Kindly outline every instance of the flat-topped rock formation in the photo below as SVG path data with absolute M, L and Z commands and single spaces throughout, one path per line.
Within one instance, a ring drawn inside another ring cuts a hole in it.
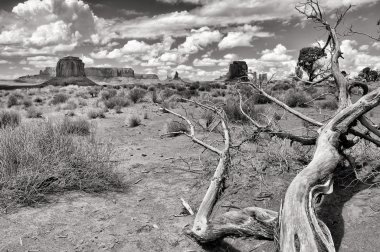
M 39 72 L 37 75 L 22 76 L 14 81 L 21 83 L 40 84 L 43 86 L 50 85 L 56 85 L 60 86 L 65 85 L 95 85 L 99 84 L 104 85 L 110 85 L 131 84 L 136 81 L 140 82 L 159 83 L 159 77 L 155 74 L 135 74 L 132 68 L 95 67 L 85 68 L 85 65 L 79 57 L 67 56 L 59 60 L 55 68 L 53 67 L 47 67 Z
M 71 77 L 86 77 L 85 72 L 84 65 L 85 65 L 82 60 L 78 57 L 75 57 L 70 56 L 62 58 L 58 62 L 56 68 L 56 77 L 62 77 L 60 78 Z
M 159 79 L 159 77 L 155 74 L 135 74 L 135 79 Z
M 231 80 L 238 79 L 247 80 L 248 78 L 246 77 L 248 73 L 248 67 L 245 61 L 233 61 L 233 62 L 229 67 L 229 71 L 226 77 L 227 77 L 227 80 Z
M 63 58 L 58 61 L 56 68 L 56 77 L 53 78 L 41 84 L 43 86 L 51 85 L 56 86 L 65 86 L 69 85 L 88 86 L 92 86 L 97 85 L 95 82 L 87 78 L 85 72 L 85 65 L 81 59 L 77 57 L 68 56 Z
M 125 77 L 134 78 L 135 74 L 134 75 L 134 70 L 131 68 L 104 68 L 92 67 L 88 67 L 90 68 L 85 68 L 85 73 L 87 77 L 109 78 L 120 77 Z

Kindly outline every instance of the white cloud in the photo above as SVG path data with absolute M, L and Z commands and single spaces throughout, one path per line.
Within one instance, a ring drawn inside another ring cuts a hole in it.
M 86 66 L 90 66 L 94 65 L 94 59 L 91 58 L 83 55 L 82 56 L 81 58 L 82 60 L 85 65 Z
M 196 53 L 201 50 L 205 47 L 213 43 L 218 42 L 222 39 L 222 34 L 217 30 L 212 31 L 209 27 L 202 27 L 201 29 L 195 30 L 196 29 L 191 30 L 191 32 L 189 36 L 187 36 L 185 42 L 178 47 L 178 50 L 186 54 L 192 54 Z
M 10 61 L 4 60 L 0 60 L 0 64 L 8 64 L 9 62 Z
M 248 47 L 253 46 L 251 43 L 252 36 L 250 34 L 246 34 L 242 32 L 229 32 L 225 38 L 218 44 L 219 49 L 223 50 L 224 49 L 232 48 L 241 46 L 245 46 Z
M 3 47 L 0 54 L 14 56 L 14 55 L 25 56 L 48 53 L 53 53 L 72 50 L 83 41 L 91 39 L 91 35 L 96 34 L 96 28 L 95 21 L 99 19 L 94 15 L 89 6 L 81 0 L 28 0 L 15 6 L 10 13 L 4 11 L 0 13 L 1 22 L 6 17 L 13 21 L 4 23 L 1 29 L 0 36 L 0 47 Z
M 358 44 L 355 40 L 343 40 L 341 44 L 341 50 L 343 54 L 344 59 L 341 59 L 341 69 L 347 71 L 345 72 L 351 73 L 351 76 L 354 76 L 365 67 L 369 67 L 377 69 L 380 69 L 380 56 L 371 55 L 364 51 L 360 51 L 356 48 Z
M 358 50 L 365 51 L 369 49 L 369 45 L 362 45 L 358 48 L 360 49 Z
M 375 49 L 380 50 L 380 42 L 374 42 L 372 45 Z
M 262 51 L 262 55 L 260 59 L 264 61 L 287 61 L 292 59 L 292 56 L 286 54 L 287 50 L 286 47 L 281 44 L 278 44 L 273 50 L 267 49 L 266 49 Z

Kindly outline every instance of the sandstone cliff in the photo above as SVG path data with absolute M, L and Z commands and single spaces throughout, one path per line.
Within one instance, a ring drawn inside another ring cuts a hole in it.
M 87 77 L 109 78 L 120 77 L 128 77 L 133 78 L 134 76 L 134 70 L 130 68 L 103 68 L 91 67 L 89 68 L 85 68 L 85 73 Z
M 56 77 L 62 77 L 60 78 L 71 77 L 85 77 L 86 75 L 85 76 L 84 64 L 80 58 L 76 57 L 69 56 L 63 58 L 58 61 L 56 69 Z

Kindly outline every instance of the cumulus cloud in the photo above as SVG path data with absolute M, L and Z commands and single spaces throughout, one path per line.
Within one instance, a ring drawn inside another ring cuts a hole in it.
M 354 76 L 364 68 L 369 67 L 377 69 L 380 69 L 380 56 L 372 55 L 365 51 L 361 51 L 357 49 L 358 43 L 354 40 L 343 40 L 341 44 L 341 50 L 345 58 L 341 60 L 341 68 L 347 72 Z
M 53 53 L 72 50 L 82 42 L 91 38 L 91 35 L 96 33 L 95 21 L 97 18 L 90 9 L 89 5 L 80 0 L 68 0 L 64 1 L 58 0 L 29 0 L 20 3 L 13 8 L 11 13 L 3 12 L 0 13 L 0 21 L 4 16 L 11 17 L 12 23 L 5 23 L 2 27 L 0 34 L 0 54 L 11 56 L 16 55 L 24 56 L 47 53 Z
M 0 64 L 8 64 L 9 62 L 10 61 L 4 60 L 0 60 Z
M 291 56 L 286 54 L 287 50 L 286 47 L 281 44 L 278 44 L 273 50 L 267 49 L 266 49 L 262 51 L 262 55 L 260 59 L 264 61 L 287 61 L 291 59 L 293 57 Z

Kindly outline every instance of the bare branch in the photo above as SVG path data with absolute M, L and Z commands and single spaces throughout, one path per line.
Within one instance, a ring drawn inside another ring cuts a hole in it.
M 175 112 L 165 108 L 164 110 L 167 112 L 172 114 L 186 121 L 190 128 L 190 134 L 186 132 L 182 132 L 182 133 L 192 139 L 192 141 L 215 153 L 219 155 L 223 154 L 222 153 L 222 151 L 202 141 L 195 137 L 195 130 L 193 125 L 190 120 L 183 116 Z M 180 131 L 179 133 L 181 133 Z

